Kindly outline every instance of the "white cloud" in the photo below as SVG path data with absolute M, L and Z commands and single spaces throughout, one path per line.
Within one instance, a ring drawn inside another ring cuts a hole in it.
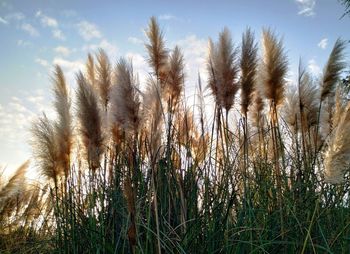
M 61 30 L 59 29 L 59 25 L 57 20 L 44 14 L 43 12 L 39 10 L 36 14 L 35 16 L 40 19 L 40 21 L 43 27 L 47 27 L 51 28 L 53 37 L 60 40 L 65 40 L 65 36 Z
M 65 40 L 66 38 L 62 31 L 59 29 L 54 29 L 52 32 L 54 38 L 56 38 L 60 40 Z
M 326 48 L 328 43 L 328 39 L 326 38 L 322 39 L 318 44 L 318 48 L 319 47 L 323 49 L 325 49 Z
M 38 89 L 33 93 L 29 94 L 25 97 L 27 102 L 28 102 L 34 106 L 36 112 L 46 112 L 48 116 L 53 117 L 54 115 L 53 109 L 49 107 L 48 102 L 47 100 L 46 102 L 44 95 L 44 91 L 40 89 Z
M 71 54 L 71 50 L 68 48 L 63 46 L 59 46 L 55 48 L 54 49 L 55 52 L 60 54 L 66 57 L 70 55 Z
M 83 62 L 79 60 L 71 61 L 64 59 L 60 57 L 55 57 L 53 61 L 53 64 L 57 64 L 61 66 L 63 70 L 64 69 L 70 69 L 76 71 L 80 70 L 84 68 L 84 64 Z
M 102 37 L 101 33 L 96 25 L 92 23 L 85 21 L 81 21 L 81 22 L 77 24 L 78 31 L 81 36 L 87 41 L 88 41 L 94 38 L 100 38 Z
M 143 44 L 144 43 L 143 40 L 140 39 L 136 37 L 130 37 L 129 36 L 128 41 L 134 44 Z
M 8 23 L 8 21 L 1 17 L 0 18 L 0 23 L 7 25 Z
M 45 27 L 52 27 L 54 28 L 58 27 L 58 23 L 56 19 L 50 17 L 45 15 L 39 10 L 36 14 L 35 16 L 39 18 L 41 22 L 41 24 Z
M 99 49 L 100 48 L 104 49 L 106 52 L 112 59 L 116 57 L 117 55 L 118 48 L 114 45 L 109 42 L 108 40 L 104 39 L 98 44 L 92 44 L 83 46 L 83 50 L 88 51 L 95 51 Z
M 309 16 L 314 16 L 315 14 L 314 9 L 316 4 L 316 0 L 295 0 L 298 6 L 299 10 L 298 14 L 300 15 Z
M 49 65 L 48 61 L 44 59 L 38 58 L 37 59 L 36 57 L 35 62 L 43 66 L 44 67 L 48 67 Z
M 62 69 L 64 73 L 68 84 L 74 85 L 76 83 L 75 81 L 75 77 L 79 70 L 80 71 L 84 71 L 85 67 L 84 62 L 81 60 L 80 59 L 76 60 L 68 60 L 61 57 L 55 57 L 52 63 L 55 65 L 59 65 Z
M 49 102 L 48 98 L 44 98 L 44 93 L 39 90 L 35 90 L 33 91 L 20 91 L 20 98 L 12 96 L 7 104 L 0 105 L 0 138 L 1 148 L 0 160 L 9 164 L 17 164 L 29 158 L 30 156 L 30 147 L 28 143 L 30 136 L 30 128 L 33 120 L 37 118 L 40 112 L 44 110 L 51 116 L 53 110 L 49 107 Z
M 309 59 L 308 66 L 308 67 L 311 73 L 316 76 L 321 74 L 321 69 L 317 63 L 316 63 L 315 59 L 311 59 L 310 61 Z
M 23 24 L 22 24 L 21 28 L 24 32 L 25 31 L 32 36 L 35 37 L 39 36 L 39 32 L 30 24 L 29 23 L 25 23 Z
M 24 20 L 25 16 L 23 13 L 19 12 L 14 12 L 16 13 L 11 13 L 7 15 L 6 14 L 6 18 L 5 16 L 6 20 L 11 20 L 20 21 Z
M 26 132 L 29 128 L 31 122 L 33 118 L 34 114 L 31 110 L 24 105 L 23 101 L 16 97 L 12 97 L 10 102 L 4 107 L 0 109 L 0 116 L 1 114 L 0 123 L 0 140 L 5 141 L 12 143 L 16 143 L 20 138 L 22 143 L 24 140 L 23 132 Z
M 160 15 L 159 18 L 161 20 L 167 20 L 176 19 L 176 17 L 170 14 L 162 14 L 164 15 Z
M 24 47 L 26 47 L 32 44 L 28 41 L 26 41 L 19 39 L 21 40 L 17 40 L 17 46 Z
M 145 85 L 148 75 L 151 71 L 151 70 L 144 57 L 140 54 L 132 52 L 128 52 L 126 55 L 126 57 L 127 59 L 132 61 L 134 73 L 138 75 L 140 83 L 141 83 L 141 90 L 144 90 L 144 86 L 143 88 L 142 85 Z
M 196 35 L 190 35 L 185 38 L 178 41 L 176 43 L 181 49 L 184 55 L 185 67 L 185 81 L 188 88 L 193 89 L 193 87 L 197 85 L 198 80 L 198 73 L 199 71 L 203 81 L 206 80 L 207 75 L 206 68 L 206 60 L 208 48 L 207 40 L 198 38 Z

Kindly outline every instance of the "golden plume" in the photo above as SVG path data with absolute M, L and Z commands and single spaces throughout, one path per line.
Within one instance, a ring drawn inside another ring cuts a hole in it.
M 210 39 L 209 44 L 209 57 L 207 67 L 209 75 L 209 86 L 218 106 L 221 108 L 225 108 L 228 112 L 230 110 L 234 102 L 235 95 L 239 88 L 237 81 L 238 68 L 237 63 L 237 53 L 234 48 L 229 30 L 226 27 L 219 35 L 219 40 L 217 44 L 214 44 Z
M 56 188 L 58 180 L 63 168 L 59 164 L 59 150 L 56 137 L 55 132 L 54 124 L 44 115 L 33 123 L 31 130 L 33 137 L 32 144 L 34 157 L 41 171 L 41 174 L 50 179 L 54 181 Z
M 266 98 L 270 100 L 276 107 L 280 105 L 283 101 L 284 97 L 285 85 L 285 78 L 287 71 L 287 58 L 285 54 L 283 49 L 282 40 L 278 40 L 276 36 L 272 31 L 268 29 L 263 29 L 263 55 L 262 76 L 265 90 L 265 94 Z
M 254 40 L 254 36 L 249 27 L 243 35 L 242 40 L 242 49 L 240 62 L 241 72 L 241 81 L 240 79 L 241 87 L 241 110 L 244 116 L 247 116 L 248 108 L 251 103 L 253 93 L 255 89 L 256 78 L 257 70 L 257 49 L 258 51 L 257 45 Z
M 171 99 L 171 103 L 172 107 L 176 107 L 176 106 L 179 101 L 181 94 L 183 90 L 184 82 L 184 62 L 182 53 L 179 47 L 177 46 L 176 46 L 169 58 L 169 68 L 166 81 L 166 92 L 167 96 Z
M 111 93 L 112 117 L 126 132 L 130 131 L 135 134 L 139 128 L 140 118 L 139 114 L 140 102 L 137 90 L 138 88 L 135 77 L 133 73 L 132 62 L 128 63 L 123 57 L 118 62 L 116 68 L 116 83 L 112 86 Z
M 107 108 L 109 100 L 111 83 L 112 83 L 111 70 L 111 65 L 110 63 L 107 55 L 103 49 L 100 49 L 97 55 L 97 64 L 96 68 L 97 74 L 97 78 L 96 85 L 98 89 L 102 105 L 104 110 L 107 110 Z
M 334 91 L 335 86 L 339 80 L 341 72 L 345 66 L 344 57 L 344 51 L 346 47 L 345 41 L 341 40 L 342 39 L 337 39 L 323 71 L 323 74 L 321 82 L 321 101 L 322 101 Z
M 150 153 L 151 163 L 154 164 L 159 157 L 161 152 L 160 150 L 163 131 L 163 114 L 164 114 L 162 105 L 161 96 L 161 89 L 157 81 L 153 79 L 149 79 L 147 85 L 147 89 L 144 95 L 143 100 L 143 114 L 142 118 L 144 122 L 145 130 L 147 139 L 150 146 Z
M 72 126 L 72 118 L 70 110 L 71 104 L 65 79 L 64 75 L 61 68 L 56 64 L 53 80 L 54 86 L 53 90 L 55 96 L 55 100 L 54 104 L 58 117 L 57 121 L 55 125 L 55 132 L 57 141 L 58 153 L 58 162 L 63 169 L 66 177 L 68 176 L 68 172 L 70 168 L 70 159 L 73 141 Z
M 349 169 L 350 161 L 350 137 L 349 133 L 350 127 L 350 102 L 346 107 L 346 108 L 339 119 L 337 126 L 333 131 L 329 140 L 328 146 L 325 152 L 324 158 L 325 174 L 325 181 L 332 183 L 340 183 L 344 181 L 344 176 L 345 172 Z
M 22 164 L 15 172 L 15 173 L 9 180 L 7 184 L 0 189 L 0 211 L 1 211 L 5 201 L 10 198 L 16 195 L 16 194 L 20 194 L 20 190 L 23 190 L 25 187 L 24 180 L 25 182 L 25 174 L 29 166 L 29 160 L 28 160 Z
M 146 34 L 150 43 L 145 45 L 149 56 L 148 61 L 150 65 L 153 69 L 154 73 L 159 80 L 163 83 L 166 78 L 166 69 L 168 58 L 168 51 L 165 47 L 164 39 L 163 38 L 163 34 L 159 27 L 159 25 L 154 15 L 150 20 Z
M 78 118 L 80 125 L 80 132 L 82 137 L 82 141 L 85 148 L 86 157 L 88 162 L 91 169 L 97 169 L 100 165 L 100 160 L 104 149 L 103 145 L 104 141 L 102 130 L 102 123 L 101 114 L 97 98 L 93 88 L 87 81 L 81 72 L 77 76 L 78 89 L 77 92 Z
M 96 73 L 94 59 L 93 57 L 89 52 L 88 57 L 85 67 L 86 67 L 86 70 L 87 78 L 90 83 L 94 88 L 96 85 Z

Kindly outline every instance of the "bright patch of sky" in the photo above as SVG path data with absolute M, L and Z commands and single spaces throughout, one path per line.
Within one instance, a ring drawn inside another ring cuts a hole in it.
M 121 55 L 133 59 L 134 68 L 139 74 L 141 82 L 146 78 L 149 69 L 145 60 L 147 56 L 144 48 L 145 38 L 144 31 L 152 14 L 157 17 L 164 32 L 168 48 L 178 45 L 183 49 L 186 61 L 186 95 L 193 93 L 199 71 L 205 81 L 205 63 L 208 37 L 216 40 L 219 32 L 226 26 L 231 30 L 235 44 L 239 46 L 241 35 L 248 26 L 255 30 L 256 38 L 260 40 L 262 27 L 271 27 L 278 35 L 283 37 L 285 48 L 288 54 L 291 81 L 295 79 L 300 56 L 312 74 L 319 75 L 337 37 L 350 40 L 350 19 L 346 17 L 340 19 L 345 9 L 337 1 L 317 0 L 264 0 L 186 1 L 182 0 L 172 1 L 151 0 L 147 1 L 91 1 L 79 0 L 75 1 L 63 0 L 59 1 L 47 0 L 34 1 L 0 0 L 0 36 L 1 40 L 0 55 L 0 152 L 0 164 L 13 168 L 30 157 L 29 132 L 31 121 L 44 110 L 49 116 L 53 115 L 50 76 L 54 64 L 59 64 L 65 72 L 68 81 L 73 91 L 75 86 L 74 78 L 77 71 L 83 68 L 88 52 L 95 52 L 100 48 L 105 49 L 114 64 Z

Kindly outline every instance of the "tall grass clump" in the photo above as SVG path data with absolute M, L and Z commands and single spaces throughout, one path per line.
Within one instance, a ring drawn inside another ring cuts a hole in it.
M 152 16 L 146 30 L 147 41 L 145 45 L 150 72 L 146 80 L 139 80 L 132 61 L 122 57 L 110 60 L 106 52 L 101 50 L 88 55 L 85 69 L 77 73 L 75 92 L 66 81 L 62 69 L 56 65 L 52 77 L 55 118 L 51 119 L 44 114 L 34 121 L 31 128 L 33 160 L 24 164 L 10 177 L 0 176 L 0 250 L 6 253 L 18 252 L 35 253 L 342 253 L 350 248 L 349 167 L 350 163 L 349 108 L 347 97 L 339 82 L 345 65 L 345 42 L 337 39 L 321 77 L 310 75 L 300 62 L 296 82 L 288 80 L 288 58 L 282 40 L 270 29 L 263 29 L 261 44 L 256 40 L 254 32 L 248 28 L 243 34 L 240 42 L 234 42 L 227 27 L 220 33 L 217 43 L 210 40 L 206 62 L 208 81 L 203 83 L 199 72 L 195 104 L 191 105 L 185 95 L 186 77 L 186 57 L 180 47 L 168 48 L 158 21 Z M 35 169 L 41 176 L 34 182 L 30 182 L 26 176 L 28 169 Z

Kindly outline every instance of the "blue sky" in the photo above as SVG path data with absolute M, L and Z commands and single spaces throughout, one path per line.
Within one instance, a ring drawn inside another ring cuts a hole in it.
M 187 87 L 194 87 L 198 70 L 205 76 L 204 65 L 207 49 L 207 41 L 209 37 L 216 39 L 218 34 L 225 26 L 229 28 L 237 46 L 240 41 L 242 32 L 249 26 L 256 32 L 256 37 L 259 41 L 262 27 L 270 27 L 283 37 L 289 61 L 289 79 L 295 79 L 299 57 L 303 59 L 304 64 L 315 76 L 320 73 L 332 47 L 337 37 L 350 40 L 350 17 L 340 19 L 345 9 L 335 0 L 258 0 L 246 1 L 242 0 L 220 1 L 154 1 L 150 0 L 130 1 L 55 1 L 51 0 L 19 1 L 0 0 L 0 138 L 0 164 L 14 167 L 30 156 L 29 135 L 28 129 L 32 120 L 44 110 L 52 117 L 50 75 L 53 64 L 60 64 L 66 73 L 69 84 L 74 88 L 74 73 L 83 67 L 87 53 L 96 51 L 99 47 L 104 48 L 115 63 L 120 55 L 132 58 L 135 69 L 139 74 L 141 79 L 147 75 L 148 68 L 145 62 L 146 54 L 143 46 L 145 39 L 144 30 L 151 16 L 157 17 L 165 34 L 167 45 L 170 49 L 177 44 L 183 49 L 186 61 Z

